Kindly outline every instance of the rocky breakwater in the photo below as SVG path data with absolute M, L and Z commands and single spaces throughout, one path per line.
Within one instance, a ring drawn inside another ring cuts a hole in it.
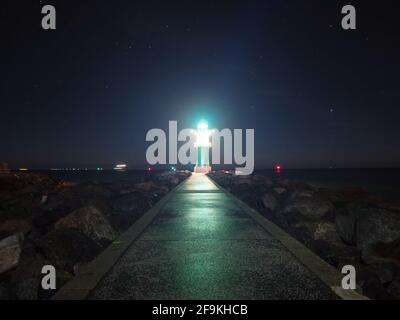
M 0 300 L 9 299 L 48 299 L 54 292 L 41 290 L 42 269 L 43 265 L 53 265 L 57 271 L 57 288 L 60 288 L 63 284 L 77 273 L 80 267 L 94 258 L 168 192 L 191 174 L 187 172 L 170 172 L 154 173 L 144 176 L 122 181 L 96 181 L 73 184 L 43 175 L 31 173 L 12 173 L 0 175 Z
M 340 271 L 344 265 L 353 265 L 357 270 L 356 278 L 359 285 L 365 295 L 373 299 L 400 299 L 400 205 L 371 195 L 361 190 L 336 191 L 314 187 L 303 182 L 284 179 L 278 176 L 273 178 L 261 175 L 237 176 L 227 171 L 219 171 L 208 174 L 212 179 L 287 232 L 305 245 L 315 253 Z

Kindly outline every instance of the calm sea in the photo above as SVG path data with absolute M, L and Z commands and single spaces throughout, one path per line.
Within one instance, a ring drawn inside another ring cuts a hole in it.
M 400 200 L 400 169 L 294 169 L 290 170 L 283 170 L 278 174 L 273 170 L 260 170 L 257 172 L 270 176 L 275 176 L 277 175 L 288 178 L 303 181 L 318 187 L 324 187 L 339 190 L 360 188 L 374 194 L 380 195 L 391 200 Z

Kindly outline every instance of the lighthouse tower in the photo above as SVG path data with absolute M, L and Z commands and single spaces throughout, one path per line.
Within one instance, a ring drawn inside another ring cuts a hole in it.
M 210 139 L 210 133 L 207 122 L 201 121 L 198 125 L 196 133 L 197 139 L 195 144 L 196 152 L 196 165 L 194 169 L 194 173 L 206 173 L 211 171 L 211 167 L 209 161 L 209 150 L 211 146 Z

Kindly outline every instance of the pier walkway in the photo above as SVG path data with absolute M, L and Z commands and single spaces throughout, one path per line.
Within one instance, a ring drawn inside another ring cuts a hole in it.
M 364 298 L 353 291 L 345 291 L 340 288 L 341 276 L 337 271 L 312 253 L 302 245 L 256 212 L 212 182 L 207 176 L 200 174 L 193 174 L 148 212 L 123 235 L 54 296 L 54 299 L 341 299 L 353 299 Z

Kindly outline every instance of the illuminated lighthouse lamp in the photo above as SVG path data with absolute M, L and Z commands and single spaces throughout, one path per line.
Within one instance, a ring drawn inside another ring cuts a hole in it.
M 211 146 L 210 140 L 211 132 L 208 128 L 208 122 L 202 121 L 198 124 L 196 132 L 195 130 L 196 138 L 195 146 L 196 152 L 196 164 L 194 170 L 195 173 L 206 173 L 211 171 L 211 167 L 209 161 L 209 150 Z

